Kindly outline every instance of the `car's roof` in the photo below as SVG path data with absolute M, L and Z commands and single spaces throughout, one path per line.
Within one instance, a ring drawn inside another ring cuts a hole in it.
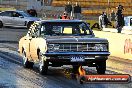
M 42 23 L 49 22 L 83 22 L 85 21 L 75 19 L 73 20 L 69 20 L 65 19 L 67 20 L 63 19 L 65 20 L 61 19 L 53 19 L 51 20 L 43 20 L 39 21 Z
M 25 12 L 22 10 L 16 10 L 16 12 Z
M 25 12 L 21 10 L 4 10 L 6 11 L 1 11 L 4 12 L 12 11 L 15 12 L 13 11 L 18 12 Z

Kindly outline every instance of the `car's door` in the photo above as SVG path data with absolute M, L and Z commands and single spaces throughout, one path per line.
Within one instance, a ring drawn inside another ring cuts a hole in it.
M 14 26 L 24 26 L 25 24 L 24 16 L 23 16 L 19 13 L 14 11 L 12 14 L 13 14 L 12 17 L 12 22 Z
M 32 37 L 30 36 L 25 36 L 24 39 L 24 43 L 23 47 L 25 52 L 26 52 L 26 57 L 29 59 L 31 59 L 30 50 L 30 43 L 32 39 Z
M 2 12 L 1 11 L 0 16 L 2 23 L 6 26 L 12 25 L 12 20 L 11 22 L 12 18 L 11 15 L 12 17 L 12 12 L 10 11 L 4 11 L 6 12 Z

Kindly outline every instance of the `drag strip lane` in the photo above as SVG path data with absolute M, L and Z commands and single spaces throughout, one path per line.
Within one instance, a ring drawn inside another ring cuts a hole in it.
M 0 51 L 0 57 L 4 59 L 3 60 L 7 63 L 4 64 L 3 68 L 2 67 L 1 65 L 0 68 L 4 69 L 8 69 L 9 74 L 7 75 L 12 74 L 18 77 L 19 78 L 20 78 L 19 80 L 25 81 L 29 84 L 31 83 L 31 85 L 23 84 L 25 85 L 20 85 L 20 84 L 18 85 L 22 86 L 22 88 L 26 86 L 30 86 L 32 85 L 40 88 L 46 87 L 47 88 L 87 88 L 91 87 L 96 88 L 108 88 L 109 85 L 109 88 L 119 87 L 120 88 L 131 88 L 131 84 L 101 84 L 103 83 L 99 84 L 86 84 L 82 85 L 78 84 L 76 80 L 74 79 L 70 79 L 66 77 L 65 77 L 63 73 L 64 69 L 60 68 L 50 68 L 49 71 L 49 75 L 44 76 L 40 75 L 37 69 L 35 67 L 33 70 L 29 69 L 24 69 L 21 65 L 21 61 L 18 60 L 22 58 L 18 58 L 21 57 L 16 55 L 17 54 L 12 53 L 13 51 L 12 52 L 7 50 L 6 52 Z M 87 69 L 89 74 L 97 74 L 95 70 L 96 69 L 89 68 Z M 112 71 L 107 70 L 106 73 L 109 74 L 119 74 Z M 6 66 L 8 67 L 8 66 L 12 68 L 6 68 Z M 10 65 L 5 65 L 8 64 Z M 11 74 L 10 72 L 11 69 Z M 14 64 L 15 62 L 15 66 Z M 15 84 L 14 86 L 16 86 Z
M 18 42 L 20 38 L 26 34 L 28 30 L 24 29 L 19 29 L 3 28 L 1 29 L 0 27 L 0 41 L 2 41 L 0 44 L 0 88 L 132 88 L 132 83 L 128 84 L 121 84 L 117 83 L 113 84 L 106 83 L 108 84 L 99 83 L 101 84 L 92 84 L 92 83 L 81 85 L 77 83 L 76 79 L 72 79 L 68 76 L 65 76 L 64 72 L 63 72 L 65 68 L 64 69 L 60 67 L 61 68 L 49 68 L 48 75 L 40 75 L 37 69 L 36 68 L 30 69 L 24 69 L 22 65 L 21 66 L 22 61 L 21 57 L 17 52 L 18 46 Z M 86 69 L 88 72 L 88 74 L 97 74 L 95 68 L 86 68 Z M 113 71 L 113 69 L 105 71 L 108 74 L 119 74 L 119 71 L 118 73 Z M 67 66 L 68 71 L 70 70 L 69 66 L 68 68 Z
M 26 81 L 30 81 L 40 86 L 39 87 L 40 88 L 46 86 L 48 86 L 48 88 L 75 88 L 73 87 L 79 88 L 77 85 L 76 80 L 71 80 L 67 79 L 67 80 L 63 77 L 62 77 L 61 73 L 58 73 L 63 70 L 61 69 L 60 69 L 55 72 L 54 72 L 55 70 L 51 72 L 49 72 L 49 75 L 45 76 L 40 75 L 37 70 L 24 69 L 22 66 L 18 65 L 20 68 L 17 68 L 13 66 L 13 68 L 15 68 L 17 72 L 14 74 L 20 77 L 22 79 Z M 0 51 L 0 58 L 1 56 L 4 60 L 8 61 L 8 59 L 10 63 L 10 61 L 13 62 L 10 60 L 13 60 L 13 57 L 10 57 L 9 53 L 6 52 L 2 52 L 2 55 Z M 16 63 L 16 65 L 18 64 L 22 64 L 20 63 Z M 14 72 L 16 71 L 11 70 Z M 12 64 L 9 65 L 12 66 Z M 13 61 L 14 62 L 17 60 Z M 34 87 L 37 88 L 38 88 L 38 87 Z M 5 65 L 4 67 L 6 67 Z M 36 77 L 38 78 L 35 78 Z

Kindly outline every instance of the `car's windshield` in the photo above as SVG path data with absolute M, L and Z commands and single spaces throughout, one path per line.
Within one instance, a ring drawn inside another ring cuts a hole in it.
M 31 15 L 25 12 L 21 11 L 19 12 L 22 16 L 27 17 L 33 17 Z
M 72 35 L 76 36 L 85 35 L 91 34 L 90 30 L 89 29 L 89 28 L 86 23 L 82 22 L 47 22 L 49 23 L 44 23 L 41 28 L 41 35 L 50 35 L 54 36 L 59 35 Z

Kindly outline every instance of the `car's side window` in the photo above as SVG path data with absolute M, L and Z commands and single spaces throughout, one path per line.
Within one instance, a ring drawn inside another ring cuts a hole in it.
M 0 16 L 6 16 L 11 17 L 11 12 L 7 12 L 9 11 L 0 13 Z
M 21 16 L 19 13 L 15 12 L 14 11 L 12 15 L 13 17 L 17 17 Z

